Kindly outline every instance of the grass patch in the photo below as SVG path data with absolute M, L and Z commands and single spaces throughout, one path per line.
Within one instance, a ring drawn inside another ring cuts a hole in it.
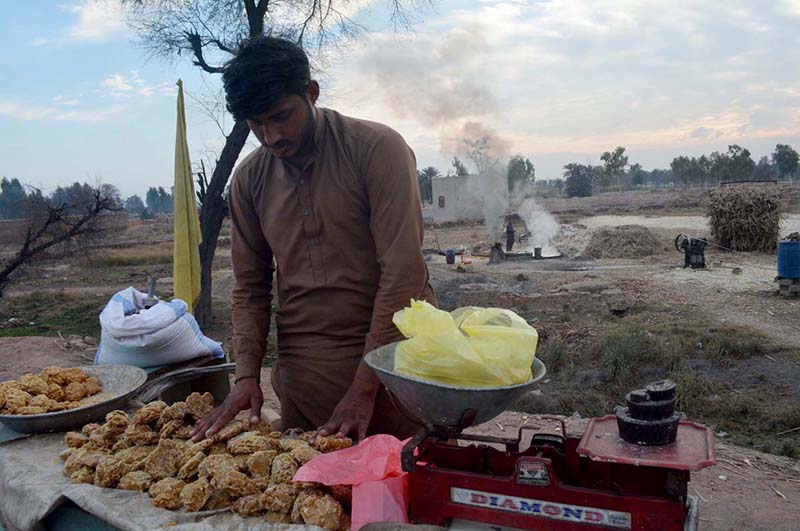
M 763 355 L 776 350 L 766 338 L 757 334 L 749 333 L 741 329 L 735 330 L 726 329 L 713 331 L 708 335 L 706 346 L 704 346 L 705 354 L 707 358 L 720 364 L 729 365 L 735 360 L 744 359 L 758 355 Z
M 739 390 L 694 372 L 684 371 L 671 376 L 678 385 L 678 409 L 687 413 L 689 417 L 712 426 L 716 431 L 728 433 L 731 441 L 737 444 L 755 447 L 765 451 L 795 458 L 800 457 L 800 435 L 789 434 L 779 437 L 775 434 L 800 426 L 800 405 L 792 397 L 783 395 L 772 386 L 764 386 L 753 389 Z
M 34 326 L 21 326 L 17 327 L 13 327 L 5 328 L 0 329 L 0 337 L 20 337 L 40 335 L 41 332 L 40 329 Z
M 562 368 L 567 356 L 568 346 L 565 340 L 559 335 L 555 335 L 545 341 L 539 350 L 537 356 L 545 365 L 550 372 L 555 373 Z
M 643 363 L 650 360 L 652 356 L 643 330 L 637 329 L 620 329 L 609 333 L 601 338 L 598 346 L 602 354 L 601 362 L 609 382 L 619 385 L 629 383 L 635 372 Z
M 678 395 L 676 409 L 685 413 L 691 419 L 709 426 L 717 433 L 726 432 L 725 442 L 751 447 L 771 453 L 800 459 L 800 432 L 777 436 L 781 432 L 800 426 L 800 404 L 793 397 L 776 393 L 775 387 L 767 385 L 747 390 L 740 390 L 694 371 L 684 369 L 664 374 L 676 382 Z M 612 413 L 616 405 L 624 405 L 624 393 L 637 385 L 628 385 L 623 388 L 600 383 L 581 386 L 561 386 L 558 396 L 558 413 L 569 415 L 576 411 L 585 416 L 594 417 Z
M 173 258 L 173 251 L 171 242 L 155 245 L 141 246 L 103 251 L 90 259 L 94 265 L 110 267 L 125 266 L 134 266 L 168 264 L 172 262 Z
M 597 417 L 606 415 L 613 412 L 614 406 L 622 403 L 622 400 L 613 395 L 608 392 L 607 386 L 600 384 L 593 384 L 588 386 L 563 388 L 559 394 L 558 404 L 560 409 L 557 413 L 568 415 L 577 412 L 586 417 Z
M 780 432 L 800 426 L 800 402 L 795 391 L 774 385 L 768 377 L 742 384 L 727 370 L 739 360 L 771 354 L 781 358 L 790 352 L 773 340 L 749 328 L 726 325 L 711 325 L 702 319 L 682 318 L 680 322 L 634 316 L 614 325 L 606 324 L 602 333 L 593 336 L 589 331 L 558 329 L 545 338 L 538 355 L 553 376 L 554 391 L 547 403 L 548 412 L 570 415 L 575 412 L 592 417 L 612 413 L 616 405 L 623 405 L 625 393 L 656 380 L 668 378 L 678 383 L 678 410 L 686 413 L 690 419 L 706 424 L 718 432 L 728 432 L 725 441 L 795 458 L 800 457 L 800 432 L 776 436 Z M 540 401 L 531 404 L 529 412 L 543 413 Z M 705 373 L 689 367 L 700 366 Z
M 63 335 L 75 335 L 99 337 L 100 332 L 99 313 L 110 298 L 110 294 L 104 295 L 87 294 L 83 295 L 70 295 L 63 293 L 36 293 L 32 294 L 3 298 L 0 302 L 0 322 L 6 323 L 13 317 L 21 320 L 21 326 L 7 325 L 0 330 L 0 337 L 13 337 L 35 335 L 56 336 L 59 332 Z

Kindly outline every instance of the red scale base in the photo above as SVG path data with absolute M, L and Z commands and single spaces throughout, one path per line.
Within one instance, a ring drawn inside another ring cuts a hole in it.
M 626 443 L 619 437 L 615 416 L 592 419 L 583 438 L 569 436 L 562 421 L 562 435 L 535 433 L 530 429 L 522 428 L 517 439 L 457 435 L 461 444 L 456 446 L 451 436 L 422 431 L 408 443 L 403 453 L 403 466 L 410 474 L 410 519 L 416 523 L 447 525 L 454 520 L 466 520 L 504 527 L 542 531 L 587 531 L 617 529 L 637 531 L 686 531 L 696 529 L 697 515 L 696 499 L 686 496 L 690 473 L 715 464 L 712 432 L 707 427 L 681 420 L 676 442 L 666 446 L 648 447 Z M 524 437 L 533 435 L 526 449 L 520 450 Z

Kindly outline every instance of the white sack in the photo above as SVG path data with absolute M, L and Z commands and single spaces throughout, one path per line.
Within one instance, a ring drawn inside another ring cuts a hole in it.
M 221 344 L 203 335 L 194 317 L 188 311 L 187 305 L 183 300 L 175 299 L 170 302 L 160 301 L 149 309 L 144 309 L 143 303 L 144 293 L 130 287 L 115 294 L 100 313 L 101 339 L 95 359 L 95 364 L 124 364 L 146 368 L 176 363 L 199 357 L 211 355 L 218 358 L 225 357 Z

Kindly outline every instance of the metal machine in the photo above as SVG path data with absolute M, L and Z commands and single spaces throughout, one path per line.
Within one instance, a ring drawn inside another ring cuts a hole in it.
M 685 259 L 684 268 L 702 269 L 706 268 L 704 252 L 708 243 L 706 240 L 695 238 L 685 234 L 679 234 L 675 240 L 675 246 L 678 251 L 684 253 Z
M 647 445 L 628 442 L 620 436 L 620 426 L 631 421 L 614 415 L 591 419 L 583 436 L 569 435 L 562 419 L 560 433 L 540 432 L 522 427 L 513 439 L 463 434 L 463 429 L 491 419 L 510 407 L 545 374 L 545 366 L 536 359 L 531 382 L 511 387 L 463 389 L 419 380 L 393 372 L 394 344 L 367 354 L 366 362 L 374 369 L 404 414 L 424 427 L 407 445 L 402 454 L 402 468 L 410 474 L 409 515 L 411 522 L 469 528 L 481 527 L 551 531 L 596 531 L 612 529 L 639 531 L 688 531 L 697 530 L 697 499 L 686 494 L 691 472 L 715 464 L 712 432 L 706 427 L 674 417 L 674 386 L 657 384 L 651 398 L 647 389 L 629 394 L 629 409 L 632 401 L 640 405 L 634 415 L 653 417 L 632 421 L 674 426 L 674 440 L 669 443 L 651 438 L 658 429 L 645 429 Z M 624 416 L 633 417 L 631 409 Z

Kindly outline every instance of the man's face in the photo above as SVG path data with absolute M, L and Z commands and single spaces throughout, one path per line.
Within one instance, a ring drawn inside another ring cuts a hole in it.
M 264 113 L 247 120 L 249 126 L 262 145 L 270 149 L 275 156 L 281 159 L 290 159 L 306 149 L 312 139 L 313 122 L 312 117 L 312 105 L 316 99 L 308 94 L 286 96 Z

